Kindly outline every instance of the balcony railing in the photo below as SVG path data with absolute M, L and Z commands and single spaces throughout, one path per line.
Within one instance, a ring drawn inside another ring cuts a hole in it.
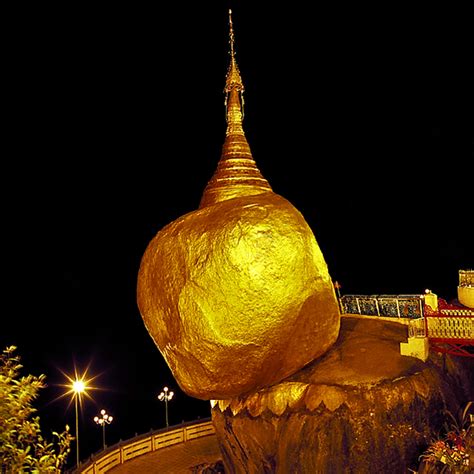
M 162 449 L 166 447 L 184 443 L 207 436 L 211 436 L 215 434 L 214 428 L 210 419 L 205 419 L 186 424 L 176 428 L 162 429 L 145 435 L 141 435 L 126 441 L 123 441 L 99 453 L 91 458 L 91 460 L 83 464 L 78 468 L 68 472 L 76 474 L 101 474 L 106 472 L 139 456 Z

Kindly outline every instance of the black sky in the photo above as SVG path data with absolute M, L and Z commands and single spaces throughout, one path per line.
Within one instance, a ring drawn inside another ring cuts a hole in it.
M 64 379 L 59 369 L 71 373 L 74 363 L 82 370 L 90 363 L 90 375 L 102 374 L 94 383 L 109 390 L 93 393 L 95 401 L 87 403 L 82 426 L 83 456 L 100 448 L 100 433 L 91 419 L 103 406 L 117 418 L 110 428 L 110 442 L 164 425 L 164 407 L 155 398 L 166 384 L 178 393 L 170 408 L 171 423 L 210 415 L 208 402 L 190 399 L 180 391 L 141 322 L 135 299 L 136 275 L 146 245 L 161 227 L 198 206 L 200 196 L 218 161 L 225 130 L 223 89 L 228 59 L 227 6 L 200 2 L 187 5 L 99 9 L 27 10 L 12 14 L 4 63 L 7 138 L 2 161 L 4 309 L 0 343 L 18 345 L 27 372 L 46 374 L 50 385 L 38 402 L 46 428 L 73 424 L 73 412 L 63 400 L 51 403 Z M 333 277 L 341 282 L 345 293 L 420 293 L 427 287 L 448 299 L 456 297 L 457 269 L 474 267 L 472 240 L 472 166 L 473 152 L 472 111 L 468 114 L 472 91 L 464 85 L 469 60 L 462 31 L 439 11 L 429 17 L 387 7 L 374 13 L 360 9 L 340 12 L 334 7 L 270 7 L 263 2 L 233 2 L 237 58 L 246 88 L 244 126 L 256 163 L 275 191 L 288 199 L 302 212 L 315 234 Z

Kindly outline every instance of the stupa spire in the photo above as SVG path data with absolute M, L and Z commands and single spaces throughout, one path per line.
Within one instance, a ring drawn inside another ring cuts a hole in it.
M 244 87 L 235 56 L 235 37 L 232 20 L 232 11 L 229 9 L 229 26 L 230 62 L 226 77 L 226 81 L 224 90 L 225 96 L 226 116 L 227 124 L 226 137 L 217 169 L 205 189 L 200 204 L 200 208 L 208 206 L 225 200 L 243 196 L 253 195 L 271 191 L 269 183 L 261 174 L 254 160 L 243 129 L 243 97 Z
M 231 59 L 228 70 L 226 78 L 226 84 L 224 90 L 226 94 L 226 101 L 229 93 L 234 89 L 241 92 L 241 97 L 243 101 L 243 96 L 244 86 L 241 78 L 239 69 L 236 61 L 235 54 L 235 49 L 234 45 L 235 41 L 235 37 L 233 29 L 232 16 L 232 12 L 233 11 L 229 10 L 229 33 L 230 53 Z

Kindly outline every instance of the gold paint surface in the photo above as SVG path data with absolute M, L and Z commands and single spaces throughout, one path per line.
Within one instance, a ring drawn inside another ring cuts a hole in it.
M 272 190 L 267 180 L 263 177 L 254 160 L 242 127 L 242 118 L 240 101 L 237 90 L 232 89 L 228 102 L 227 124 L 228 122 L 226 137 L 219 162 L 215 172 L 204 191 L 199 208 L 206 207 L 235 197 L 253 195 Z
M 146 327 L 168 364 L 181 388 L 189 395 L 203 399 L 226 399 L 271 385 L 292 374 L 328 350 L 338 336 L 340 317 L 337 301 L 325 261 L 311 230 L 299 211 L 284 198 L 274 193 L 256 166 L 242 127 L 243 111 L 241 102 L 243 86 L 234 56 L 232 22 L 231 24 L 231 61 L 226 82 L 227 131 L 220 161 L 214 174 L 204 191 L 199 209 L 185 215 L 163 228 L 148 245 L 140 266 L 137 288 L 138 305 Z
M 162 229 L 150 243 L 143 257 L 138 278 L 138 304 L 146 326 L 169 365 L 180 387 L 191 396 L 205 399 L 230 397 L 272 384 L 283 379 L 325 352 L 337 338 L 339 329 L 339 313 L 336 299 L 325 261 L 312 232 L 302 216 L 287 200 L 269 191 L 263 194 L 231 199 L 187 214 Z
M 200 204 L 201 208 L 236 197 L 253 195 L 272 190 L 267 180 L 263 177 L 254 160 L 243 129 L 243 95 L 244 87 L 235 57 L 234 44 L 234 36 L 231 15 L 229 19 L 230 27 L 230 39 L 231 59 L 226 78 L 226 84 L 224 90 L 226 97 L 226 115 L 227 125 L 226 136 L 221 155 L 216 171 L 204 191 Z
M 335 411 L 344 404 L 354 413 L 375 402 L 375 398 L 384 402 L 383 410 L 388 412 L 403 400 L 405 406 L 410 406 L 415 396 L 427 399 L 433 396 L 432 390 L 438 385 L 433 371 L 418 359 L 402 356 L 399 350 L 399 342 L 406 337 L 406 329 L 397 324 L 371 320 L 353 320 L 343 317 L 338 342 L 329 349 L 324 356 L 314 361 L 284 380 L 269 387 L 234 398 L 221 400 L 213 400 L 212 409 L 224 412 L 229 408 L 233 416 L 246 411 L 253 417 L 258 417 L 267 411 L 278 416 L 289 412 L 316 411 L 323 405 L 328 411 Z
M 458 286 L 458 299 L 461 304 L 469 308 L 473 308 L 474 310 L 474 286 Z

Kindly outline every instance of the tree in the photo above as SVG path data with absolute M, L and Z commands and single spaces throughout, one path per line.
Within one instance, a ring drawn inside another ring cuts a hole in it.
M 20 376 L 20 357 L 15 354 L 16 346 L 11 346 L 6 348 L 0 356 L 0 472 L 10 474 L 28 472 L 38 473 L 49 472 L 60 472 L 61 468 L 65 463 L 70 449 L 71 436 L 67 425 L 62 433 L 52 432 L 56 442 L 49 442 L 42 436 L 41 432 L 39 416 L 35 416 L 36 410 L 32 405 L 33 401 L 37 398 L 39 390 L 46 386 L 44 375 L 36 376 L 32 375 Z

